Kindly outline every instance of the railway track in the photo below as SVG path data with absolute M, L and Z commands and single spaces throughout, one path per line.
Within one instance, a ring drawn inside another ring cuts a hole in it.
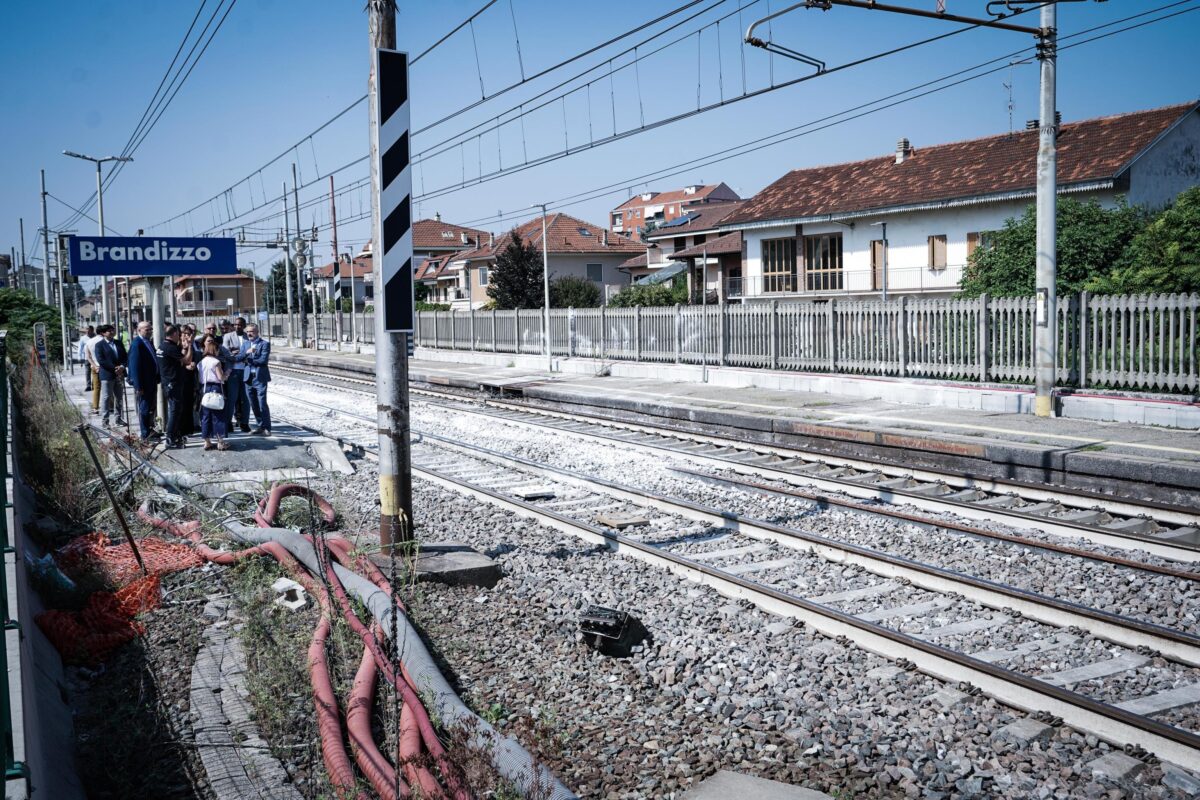
M 774 481 L 803 485 L 856 498 L 956 515 L 967 520 L 998 523 L 1020 530 L 1033 530 L 1070 538 L 1080 538 L 1109 547 L 1141 550 L 1176 562 L 1200 561 L 1200 515 L 1193 509 L 1161 504 L 1139 504 L 1093 493 L 924 470 L 907 471 L 866 461 L 817 455 L 790 448 L 741 442 L 723 437 L 679 430 L 675 427 L 621 422 L 580 412 L 569 413 L 500 400 L 475 400 L 439 390 L 413 387 L 410 392 L 432 406 L 521 426 L 560 431 L 579 438 L 636 448 L 654 454 L 671 453 L 681 455 L 698 464 Z M 286 371 L 311 381 L 344 389 L 348 383 L 368 388 L 375 384 L 365 379 L 288 367 Z M 970 533 L 989 536 L 987 529 L 973 528 Z
M 414 448 L 414 472 L 425 479 L 713 587 L 726 596 L 745 599 L 766 610 L 801 620 L 827 636 L 840 637 L 893 660 L 902 669 L 911 667 L 959 685 L 944 691 L 947 703 L 978 690 L 1055 725 L 1059 720 L 1139 753 L 1139 748 L 1189 769 L 1200 769 L 1200 720 L 1192 712 L 1200 697 L 1200 637 L 1120 616 L 694 503 L 645 492 L 635 487 L 424 433 Z M 370 452 L 373 418 L 301 401 L 318 412 L 316 424 L 358 425 L 358 445 Z

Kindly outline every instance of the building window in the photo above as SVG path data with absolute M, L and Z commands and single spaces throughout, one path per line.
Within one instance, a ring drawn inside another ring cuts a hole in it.
M 981 231 L 967 233 L 967 255 L 969 259 L 976 250 L 982 249 L 985 251 L 992 249 L 995 245 L 996 231 Z
M 928 237 L 928 265 L 930 269 L 944 269 L 947 265 L 947 257 L 946 253 L 947 245 L 947 235 L 932 235 Z
M 805 253 L 804 271 L 805 275 L 805 287 L 807 291 L 834 291 L 843 289 L 843 250 L 841 233 L 833 233 L 804 237 Z
M 603 282 L 603 265 L 598 263 L 590 263 L 586 265 L 586 270 L 587 280 L 598 283 Z
M 686 237 L 675 237 L 673 241 L 673 249 L 676 253 L 686 248 Z
M 706 234 L 698 234 L 694 236 L 693 242 L 694 242 L 693 246 L 699 245 L 705 243 L 706 239 Z
M 791 238 L 765 240 L 761 242 L 761 254 L 764 292 L 786 292 L 795 290 L 795 240 Z
M 484 287 L 488 285 L 488 268 L 485 266 L 481 266 L 478 270 L 479 283 L 477 284 L 481 287 Z
M 871 290 L 877 291 L 882 289 L 884 280 L 883 270 L 886 259 L 885 250 L 885 244 L 883 240 L 872 240 L 870 243 L 870 250 L 872 275 L 871 280 Z

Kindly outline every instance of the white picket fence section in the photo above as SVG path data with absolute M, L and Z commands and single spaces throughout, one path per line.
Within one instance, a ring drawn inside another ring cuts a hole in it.
M 550 314 L 551 349 L 556 356 L 712 365 L 1009 383 L 1032 382 L 1035 363 L 1035 299 L 982 297 L 974 299 L 899 299 L 886 302 L 873 300 L 631 308 L 553 309 Z M 1198 378 L 1200 295 L 1091 296 L 1085 293 L 1059 299 L 1056 317 L 1058 341 L 1058 378 L 1063 385 L 1171 392 L 1194 392 L 1200 389 Z M 419 312 L 416 335 L 418 347 L 532 354 L 544 352 L 542 310 Z
M 982 298 L 971 299 L 919 299 L 904 297 L 886 302 L 870 300 L 631 308 L 552 309 L 550 315 L 551 349 L 557 356 L 646 362 L 719 365 L 782 370 L 932 378 L 997 383 L 1031 383 L 1035 377 L 1035 298 Z M 1056 319 L 1058 342 L 1058 380 L 1064 386 L 1184 393 L 1200 392 L 1200 294 L 1097 296 L 1082 294 L 1059 298 Z M 420 347 L 500 353 L 539 354 L 544 352 L 543 310 L 418 312 L 415 339 Z M 332 314 L 309 317 L 309 341 L 317 333 L 324 347 L 335 336 Z M 356 316 L 359 342 L 374 342 L 374 318 L 369 314 Z M 287 338 L 287 316 L 274 315 L 266 326 L 273 338 Z M 343 340 L 349 340 L 349 324 L 343 316 Z

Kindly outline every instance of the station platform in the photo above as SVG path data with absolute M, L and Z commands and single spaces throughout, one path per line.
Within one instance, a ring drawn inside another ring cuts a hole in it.
M 435 361 L 420 349 L 409 364 L 411 382 L 489 390 L 499 394 L 523 396 L 545 404 L 592 413 L 690 425 L 752 441 L 798 444 L 834 455 L 871 457 L 897 464 L 951 470 L 973 475 L 1058 484 L 1192 507 L 1200 500 L 1200 431 L 1072 418 L 1040 418 L 1027 413 L 892 402 L 876 397 L 751 386 L 736 387 L 658 377 L 640 377 L 556 372 L 528 367 L 455 362 L 446 351 L 437 351 Z M 300 366 L 326 365 L 371 377 L 374 373 L 374 355 L 302 350 L 277 346 L 273 352 L 278 363 Z M 946 385 L 930 383 L 929 394 Z
M 156 468 L 181 485 L 191 485 L 207 494 L 240 487 L 246 481 L 299 480 L 325 472 L 352 474 L 353 470 L 337 442 L 292 425 L 275 423 L 270 437 L 236 432 L 226 437 L 230 450 L 203 450 L 203 440 L 197 435 L 190 437 L 188 445 L 181 449 L 167 449 L 161 443 L 150 455 Z M 86 391 L 83 373 L 77 370 L 75 374 L 64 376 L 62 381 L 68 395 L 89 423 L 99 426 L 101 418 L 91 414 L 91 393 Z M 128 430 L 135 438 L 138 434 L 136 416 L 133 412 L 133 390 L 128 388 L 126 395 Z M 109 430 L 115 435 L 126 435 L 127 428 L 114 426 Z M 221 480 L 212 480 L 214 475 L 221 475 Z

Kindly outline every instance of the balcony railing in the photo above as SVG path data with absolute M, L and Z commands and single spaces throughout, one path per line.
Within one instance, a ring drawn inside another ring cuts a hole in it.
M 830 296 L 881 293 L 883 289 L 883 276 L 881 270 L 863 269 L 727 278 L 725 284 L 727 298 L 818 296 Z M 949 265 L 944 267 L 890 267 L 887 272 L 887 288 L 889 292 L 909 293 L 957 291 L 963 274 L 964 265 Z

